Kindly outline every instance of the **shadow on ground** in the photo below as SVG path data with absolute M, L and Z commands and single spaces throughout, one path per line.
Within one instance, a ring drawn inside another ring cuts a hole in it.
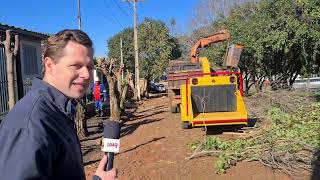
M 248 126 L 242 125 L 230 125 L 212 126 L 207 126 L 206 136 L 207 135 L 216 135 L 221 134 L 225 132 L 239 132 L 243 129 L 241 128 L 253 128 L 257 122 L 258 120 L 258 118 L 249 118 L 248 121 Z M 204 126 L 203 128 L 202 126 L 203 130 L 205 130 Z
M 125 136 L 133 133 L 139 126 L 155 122 L 160 121 L 164 118 L 159 118 L 157 119 L 147 119 L 133 123 L 129 124 L 128 125 L 124 124 L 121 129 L 121 133 L 120 137 L 124 137 Z
M 318 94 L 314 95 L 315 100 L 318 102 L 320 101 L 320 93 L 316 93 Z
M 161 97 L 169 95 L 166 93 L 149 93 L 149 95 L 148 99 L 158 98 Z
M 133 117 L 128 120 L 129 121 L 134 121 L 140 119 L 146 118 L 159 114 L 166 112 L 167 111 L 162 110 L 161 111 L 157 111 L 151 114 L 143 115 L 134 115 L 130 116 Z
M 103 136 L 102 133 L 104 128 L 103 127 L 103 122 L 98 122 L 98 124 L 91 125 L 87 126 L 88 132 L 88 133 L 87 137 L 84 138 L 79 141 L 81 142 L 89 141 L 91 140 L 95 140 L 101 138 Z M 102 120 L 105 121 L 105 120 L 106 119 Z
M 320 149 L 318 149 L 314 155 L 313 170 L 311 178 L 311 180 L 319 180 L 320 178 Z
M 84 166 L 90 165 L 100 161 L 102 159 L 96 159 L 98 160 L 87 161 L 89 162 L 84 162 Z
M 167 108 L 167 105 L 161 105 L 159 106 L 154 107 L 141 111 L 139 111 L 139 113 L 143 113 L 151 110 L 159 110 L 157 109 Z
M 165 138 L 164 135 L 163 137 L 155 138 L 153 138 L 153 139 L 138 145 L 137 145 L 134 147 L 123 152 L 119 153 L 120 154 L 126 153 L 136 149 L 140 147 L 148 144 L 154 142 Z
M 84 156 L 90 153 L 91 152 L 96 151 L 94 150 L 101 148 L 97 145 L 90 145 L 92 146 L 87 146 L 81 147 L 82 151 L 82 156 Z

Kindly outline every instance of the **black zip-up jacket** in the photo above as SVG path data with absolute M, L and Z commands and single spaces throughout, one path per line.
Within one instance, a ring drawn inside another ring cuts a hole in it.
M 75 104 L 55 88 L 42 80 L 35 78 L 32 83 L 32 88 L 14 107 L 8 114 L 0 126 L 0 180 L 22 180 L 27 179 L 66 180 L 84 180 L 85 178 L 81 148 L 76 132 L 74 120 L 75 114 Z

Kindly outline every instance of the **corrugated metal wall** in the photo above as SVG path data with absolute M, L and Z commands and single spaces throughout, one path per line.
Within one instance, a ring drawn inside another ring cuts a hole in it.
M 9 97 L 8 92 L 8 85 L 6 65 L 5 54 L 4 47 L 0 46 L 0 121 L 2 120 L 9 110 L 8 101 Z

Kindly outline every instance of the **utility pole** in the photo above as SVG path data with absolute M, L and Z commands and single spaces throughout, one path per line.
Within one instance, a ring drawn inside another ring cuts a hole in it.
M 134 14 L 134 42 L 135 60 L 135 84 L 137 92 L 137 99 L 140 100 L 141 100 L 140 91 L 140 84 L 139 79 L 140 81 L 139 74 L 139 68 L 138 51 L 138 41 L 137 34 L 138 32 L 137 27 L 137 23 L 136 6 L 136 2 L 141 2 L 144 0 L 127 0 L 133 2 Z
M 81 30 L 81 19 L 80 6 L 80 0 L 77 0 L 77 13 L 78 25 L 78 29 Z
M 139 73 L 139 66 L 138 53 L 137 30 L 137 23 L 136 6 L 136 0 L 133 0 L 134 4 L 134 43 L 135 59 L 135 74 L 136 84 L 137 94 L 138 92 L 137 97 L 139 101 L 141 100 L 140 91 L 140 84 L 139 80 L 140 82 Z
M 122 41 L 122 37 L 120 37 L 120 52 L 121 64 L 122 68 L 124 65 L 123 60 L 123 50 Z M 123 83 L 123 76 L 124 76 L 123 72 L 123 68 L 121 70 L 121 79 Z

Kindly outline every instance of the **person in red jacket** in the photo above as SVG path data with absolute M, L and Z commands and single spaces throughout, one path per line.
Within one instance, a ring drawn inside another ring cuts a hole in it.
M 106 101 L 106 93 L 107 93 L 106 89 L 104 85 L 100 83 L 100 81 L 98 77 L 94 77 L 94 84 L 91 88 L 93 96 L 93 97 L 95 104 L 95 111 L 97 116 L 103 116 L 103 111 L 102 106 L 103 108 L 103 102 Z

